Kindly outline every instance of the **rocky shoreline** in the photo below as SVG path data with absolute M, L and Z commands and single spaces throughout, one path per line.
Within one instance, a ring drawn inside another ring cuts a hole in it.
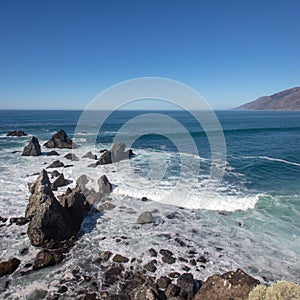
M 117 252 L 111 249 L 102 247 L 97 258 L 89 262 L 99 270 L 97 274 L 89 271 L 88 265 L 84 268 L 74 265 L 67 276 L 59 277 L 56 289 L 49 291 L 42 289 L 37 289 L 32 299 L 91 299 L 142 300 L 163 299 L 167 300 L 236 299 L 248 299 L 250 292 L 261 283 L 240 269 L 222 274 L 214 274 L 204 281 L 201 277 L 201 271 L 209 261 L 209 253 L 192 247 L 178 236 L 174 240 L 185 252 L 185 256 L 179 256 L 166 247 L 158 248 L 155 244 L 146 249 L 148 260 L 135 256 Z M 92 189 L 88 186 L 89 180 L 84 174 L 77 179 L 75 188 L 67 188 L 65 193 L 55 197 L 54 193 L 59 187 L 66 186 L 70 183 L 56 168 L 69 167 L 57 160 L 40 172 L 36 181 L 29 187 L 31 194 L 24 216 L 10 219 L 0 217 L 0 227 L 15 225 L 20 226 L 27 226 L 27 234 L 32 245 L 40 249 L 31 263 L 22 264 L 20 258 L 14 258 L 0 263 L 0 279 L 5 281 L 3 293 L 13 284 L 11 276 L 14 272 L 19 272 L 19 276 L 29 276 L 40 270 L 66 262 L 69 256 L 80 240 L 80 228 L 85 220 L 106 210 L 113 210 L 117 205 L 108 197 L 114 186 L 104 174 L 98 180 L 98 190 Z M 84 157 L 97 161 L 90 167 L 96 167 L 102 164 L 110 164 L 134 156 L 131 150 L 125 150 L 125 144 L 118 143 L 112 146 L 111 150 L 103 152 L 99 159 L 92 153 L 87 153 Z M 65 148 L 72 149 L 75 145 L 62 129 L 44 145 L 50 148 Z M 141 227 L 155 224 L 155 211 L 143 211 L 136 219 L 136 225 Z M 24 150 L 29 156 L 36 156 L 41 155 L 38 139 L 31 138 Z M 163 266 L 172 266 L 178 261 L 182 262 L 184 266 L 180 269 L 173 268 L 168 274 L 161 276 L 158 271 Z M 122 235 L 115 238 L 116 242 L 123 243 L 130 247 L 130 241 L 127 236 Z M 74 161 L 80 158 L 71 153 L 64 157 Z M 167 221 L 176 218 L 176 214 L 169 214 Z M 145 196 L 141 201 L 150 202 Z M 163 232 L 167 239 L 170 233 Z M 26 252 L 26 249 L 20 250 Z

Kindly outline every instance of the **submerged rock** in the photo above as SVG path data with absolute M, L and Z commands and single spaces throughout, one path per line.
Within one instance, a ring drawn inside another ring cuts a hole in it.
M 237 269 L 235 272 L 233 271 L 225 273 L 221 275 L 213 275 L 207 279 L 198 292 L 193 300 L 211 299 L 209 300 L 228 299 L 232 299 L 239 300 L 248 299 L 248 296 L 251 290 L 260 283 L 258 280 L 250 276 L 240 269 Z
M 63 205 L 60 204 L 53 194 L 51 187 L 51 183 L 45 170 L 43 170 L 34 184 L 31 191 L 32 191 L 26 211 L 25 217 L 30 220 L 27 231 L 31 244 L 35 246 L 43 246 L 47 245 L 49 248 L 49 243 L 66 240 L 77 234 L 86 211 L 85 206 L 85 199 L 84 195 L 76 191 L 72 191 L 68 194 L 63 196 Z
M 76 148 L 76 146 L 73 142 L 68 136 L 64 130 L 59 130 L 58 132 L 53 135 L 51 139 L 44 144 L 45 147 L 50 148 L 70 148 L 68 149 Z
M 19 130 L 14 130 L 9 132 L 5 135 L 8 136 L 18 137 L 27 136 L 28 134 L 23 131 Z
M 97 163 L 99 165 L 108 164 L 120 161 L 121 160 L 127 159 L 133 156 L 134 155 L 131 149 L 125 151 L 126 145 L 123 143 L 115 143 L 110 150 L 103 153 Z
M 38 139 L 36 137 L 32 136 L 29 141 L 29 144 L 24 147 L 23 151 L 22 156 L 37 156 L 41 155 L 41 148 Z
M 16 258 L 12 258 L 12 259 L 0 263 L 0 277 L 11 274 L 18 268 L 20 264 L 20 260 Z

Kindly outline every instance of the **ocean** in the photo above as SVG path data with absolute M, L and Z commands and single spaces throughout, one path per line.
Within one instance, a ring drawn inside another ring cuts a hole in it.
M 89 118 L 78 126 L 82 111 L 2 111 L 0 113 L 0 216 L 9 218 L 24 215 L 29 196 L 28 183 L 34 182 L 39 172 L 57 158 L 73 167 L 60 169 L 71 182 L 70 186 L 75 186 L 77 177 L 84 174 L 96 182 L 105 173 L 114 187 L 110 197 L 116 208 L 103 214 L 89 215 L 83 223 L 79 240 L 62 264 L 23 276 L 17 270 L 11 277 L 12 282 L 7 288 L 5 279 L 0 279 L 0 287 L 7 299 L 22 299 L 38 288 L 47 291 L 55 290 L 62 275 L 67 278 L 75 267 L 91 274 L 101 282 L 102 271 L 93 263 L 102 251 L 109 250 L 141 259 L 146 262 L 150 259 L 147 250 L 152 247 L 161 248 L 166 246 L 179 256 L 187 257 L 187 249 L 195 249 L 206 254 L 208 262 L 193 273 L 197 278 L 204 279 L 213 274 L 240 268 L 267 284 L 281 279 L 300 283 L 300 112 L 242 111 L 217 111 L 216 114 L 222 127 L 226 145 L 225 160 L 213 161 L 210 136 L 218 136 L 220 132 L 206 132 L 199 124 L 193 114 L 183 111 L 136 111 L 90 112 Z M 42 147 L 43 156 L 35 157 L 22 157 L 20 152 L 27 143 L 28 137 L 6 137 L 7 132 L 14 129 L 23 130 L 30 135 L 38 137 L 41 145 L 60 129 L 64 129 L 70 137 L 74 137 L 77 148 L 72 151 L 81 159 L 71 162 L 62 157 L 71 149 L 55 149 L 60 153 L 60 157 L 46 156 L 47 149 Z M 38 250 L 31 246 L 26 234 L 26 226 L 0 226 L 0 262 L 16 256 L 22 260 L 20 269 L 32 261 Z M 87 166 L 93 161 L 81 157 L 90 150 L 99 156 L 100 150 L 109 149 L 116 139 L 124 142 L 133 149 L 135 155 L 131 160 L 92 168 Z M 154 224 L 139 227 L 136 223 L 137 216 L 144 210 L 154 211 Z M 161 276 L 182 267 L 186 262 L 179 261 L 171 266 L 162 265 L 158 270 Z M 222 178 L 221 183 L 211 178 L 211 165 Z M 175 238 L 183 239 L 188 248 L 178 244 Z M 143 202 L 139 200 L 145 196 L 152 201 Z M 24 254 L 19 254 L 24 247 L 30 249 Z M 65 187 L 59 189 L 57 193 L 65 191 Z M 120 242 L 119 236 L 127 236 Z M 176 126 L 187 129 L 179 131 Z M 99 129 L 99 119 L 103 123 Z M 176 120 L 176 124 L 169 120 Z

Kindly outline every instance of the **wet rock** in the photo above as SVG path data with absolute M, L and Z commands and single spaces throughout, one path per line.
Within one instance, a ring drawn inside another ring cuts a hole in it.
M 104 251 L 102 254 L 102 256 L 104 260 L 104 261 L 108 261 L 112 254 L 112 252 L 110 251 Z
M 106 271 L 105 270 L 104 277 L 105 283 L 109 284 L 110 285 L 116 282 L 117 281 L 117 277 L 124 271 L 124 267 L 121 265 L 115 265 L 117 266 L 113 266 Z
M 179 286 L 181 290 L 187 294 L 187 300 L 192 300 L 197 290 L 196 283 L 191 273 L 183 273 L 177 280 L 177 286 Z
M 51 172 L 50 171 L 51 178 L 53 178 L 58 177 L 61 173 L 56 170 L 55 170 Z
M 59 156 L 59 153 L 54 150 L 53 150 L 49 152 L 48 151 L 47 156 Z
M 205 263 L 203 264 L 207 263 L 207 260 L 205 256 L 199 256 L 196 261 L 201 263 Z
M 62 161 L 57 160 L 53 162 L 47 167 L 47 169 L 54 168 L 64 167 L 64 163 L 60 162 Z
M 12 259 L 0 263 L 0 277 L 4 277 L 3 276 L 12 274 L 19 266 L 20 264 L 20 260 L 16 258 L 12 258 Z
M 64 175 L 62 172 L 55 180 L 52 184 L 51 186 L 53 191 L 55 191 L 60 187 L 68 185 L 68 179 L 67 181 L 64 177 Z
M 109 194 L 112 190 L 112 184 L 111 184 L 106 176 L 107 175 L 103 175 L 99 178 L 98 183 L 99 189 L 99 193 L 104 196 L 104 195 Z
M 14 137 L 18 137 L 27 136 L 28 134 L 23 131 L 19 130 L 12 130 L 14 131 L 10 131 L 5 135 L 9 137 L 10 136 Z
M 0 216 L 0 222 L 6 222 L 8 219 L 4 217 Z
M 143 197 L 142 196 L 141 201 L 146 202 L 144 201 L 148 201 L 148 198 L 147 197 Z
M 76 161 L 80 160 L 79 159 L 76 155 L 72 153 L 69 153 L 65 155 L 64 158 L 68 159 L 69 160 Z
M 29 252 L 29 248 L 23 248 L 20 252 L 21 255 L 27 255 Z
M 61 294 L 65 293 L 69 290 L 68 289 L 65 285 L 61 286 L 60 286 L 57 292 Z
M 169 264 L 174 264 L 176 262 L 176 258 L 175 258 L 171 256 L 163 256 L 162 259 L 163 262 Z
M 164 249 L 162 249 L 158 252 L 163 256 L 173 256 L 173 254 L 170 250 Z
M 36 270 L 44 268 L 51 266 L 53 266 L 59 263 L 63 260 L 63 256 L 62 252 L 58 251 L 50 251 L 46 249 L 43 249 L 43 250 L 37 253 L 34 263 L 33 269 Z
M 41 155 L 41 148 L 39 142 L 39 141 L 36 137 L 32 136 L 29 141 L 28 145 L 25 146 L 22 153 L 22 156 L 37 156 Z
M 113 204 L 107 201 L 97 207 L 98 210 L 100 211 L 107 210 L 111 210 L 115 208 L 116 206 Z
M 72 149 L 76 148 L 76 146 L 68 136 L 64 130 L 60 130 L 52 136 L 52 138 L 44 144 L 45 147 L 50 148 L 67 148 Z
M 171 280 L 166 276 L 161 276 L 157 281 L 157 283 L 159 288 L 164 290 L 171 284 Z
M 151 223 L 153 222 L 152 213 L 147 211 L 145 212 L 143 212 L 138 218 L 137 223 L 140 224 L 144 224 Z
M 113 259 L 113 262 L 121 263 L 125 263 L 129 262 L 129 259 L 126 257 L 119 254 L 117 254 L 113 257 L 112 261 Z
M 143 285 L 134 290 L 131 295 L 131 299 L 134 300 L 142 300 L 140 299 L 147 300 L 156 300 L 157 298 L 155 294 L 152 289 L 148 287 L 145 285 Z
M 172 272 L 167 275 L 171 278 L 178 278 L 180 275 L 180 273 L 176 272 Z
M 115 143 L 110 150 L 103 153 L 97 163 L 98 165 L 109 164 L 117 162 L 121 160 L 127 159 L 133 156 L 134 155 L 131 149 L 125 151 L 126 145 L 122 143 Z
M 144 269 L 150 272 L 154 273 L 157 269 L 157 268 L 153 262 L 151 262 L 147 263 L 145 266 L 144 264 Z
M 49 246 L 50 241 L 57 242 L 66 240 L 77 234 L 80 228 L 84 215 L 86 211 L 84 195 L 77 191 L 72 191 L 71 189 L 67 195 L 63 195 L 61 201 L 63 205 L 60 204 L 53 194 L 50 181 L 47 172 L 43 170 L 34 184 L 32 188 L 32 192 L 26 209 L 25 218 L 30 219 L 27 232 L 32 245 L 37 246 Z
M 166 294 L 167 299 L 174 297 L 177 297 L 178 296 L 180 292 L 180 288 L 176 285 L 171 283 L 172 284 L 169 284 L 165 291 L 165 296 Z
M 155 257 L 157 257 L 157 251 L 155 249 L 151 248 L 149 250 L 150 256 Z
M 87 158 L 95 160 L 97 160 L 97 155 L 95 155 L 91 152 L 90 151 L 88 152 L 84 155 L 83 154 L 82 158 Z
M 12 217 L 14 218 L 10 218 L 10 224 L 14 224 L 13 223 L 19 226 L 22 226 L 28 223 L 29 221 L 30 220 L 24 217 Z
M 251 290 L 260 283 L 258 280 L 250 276 L 240 269 L 237 269 L 235 272 L 233 271 L 225 273 L 221 275 L 214 275 L 208 278 L 194 298 L 194 300 L 211 299 L 209 300 L 228 299 L 241 300 L 248 299 L 248 296 Z

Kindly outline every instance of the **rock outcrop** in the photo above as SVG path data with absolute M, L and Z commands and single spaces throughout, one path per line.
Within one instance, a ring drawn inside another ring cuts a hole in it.
M 28 134 L 23 131 L 19 130 L 14 130 L 9 132 L 5 135 L 8 136 L 18 137 L 27 136 Z
M 44 144 L 45 147 L 50 148 L 67 148 L 71 149 L 76 148 L 76 146 L 73 142 L 68 136 L 64 130 L 60 130 L 52 136 L 52 138 Z
M 38 138 L 32 136 L 29 141 L 29 144 L 24 147 L 23 151 L 22 156 L 37 156 L 41 155 L 41 149 Z
M 133 156 L 134 155 L 132 150 L 130 149 L 126 151 L 125 152 L 126 145 L 123 143 L 115 143 L 110 150 L 103 153 L 97 163 L 97 165 L 109 164 L 117 162 L 122 160 L 127 159 Z
M 208 278 L 194 298 L 194 300 L 210 299 L 211 300 L 227 299 L 244 300 L 248 299 L 248 296 L 251 290 L 260 283 L 259 281 L 250 276 L 240 269 L 237 269 L 235 272 L 231 271 L 221 275 L 214 275 Z
M 31 190 L 32 193 L 26 211 L 25 217 L 30 220 L 29 223 L 27 233 L 32 245 L 37 246 L 51 247 L 51 244 L 60 241 L 66 240 L 77 234 L 86 211 L 85 208 L 85 198 L 83 194 L 77 191 L 75 192 L 72 191 L 63 197 L 62 204 L 57 200 L 52 191 L 50 181 L 46 171 L 43 170 L 34 184 Z

